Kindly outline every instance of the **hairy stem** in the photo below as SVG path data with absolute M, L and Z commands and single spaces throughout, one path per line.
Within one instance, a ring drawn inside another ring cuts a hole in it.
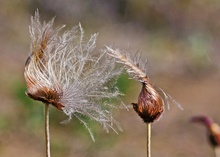
M 147 123 L 147 157 L 151 157 L 151 123 Z
M 50 140 L 49 125 L 49 104 L 45 104 L 45 132 L 46 146 L 46 157 L 50 157 Z

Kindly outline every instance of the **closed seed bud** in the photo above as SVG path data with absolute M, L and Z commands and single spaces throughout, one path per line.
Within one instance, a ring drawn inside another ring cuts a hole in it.
M 158 119 L 161 115 L 164 109 L 163 108 L 163 103 L 162 99 L 159 94 L 154 88 L 151 84 L 149 84 L 143 83 L 142 89 L 139 95 L 138 99 L 138 103 L 132 103 L 134 109 L 143 120 L 146 123 L 151 123 Z
M 202 124 L 206 127 L 208 131 L 207 136 L 208 134 L 209 143 L 210 141 L 211 146 L 216 147 L 220 147 L 220 127 L 218 123 L 217 125 L 216 121 L 215 123 L 211 117 L 200 115 L 202 116 L 195 116 L 190 120 L 193 122 L 198 122 Z
M 162 114 L 164 110 L 164 104 L 167 104 L 169 109 L 169 100 L 175 104 L 181 109 L 182 109 L 181 105 L 173 99 L 170 95 L 165 93 L 162 89 L 158 89 L 163 93 L 162 97 L 155 88 L 149 81 L 146 71 L 147 68 L 146 65 L 147 62 L 142 61 L 139 53 L 138 52 L 135 56 L 131 57 L 131 55 L 118 49 L 115 50 L 109 47 L 106 47 L 108 51 L 109 56 L 116 58 L 117 62 L 123 65 L 129 75 L 134 79 L 142 83 L 142 89 L 139 95 L 137 103 L 132 103 L 134 109 L 143 120 L 146 123 L 151 123 L 158 119 Z

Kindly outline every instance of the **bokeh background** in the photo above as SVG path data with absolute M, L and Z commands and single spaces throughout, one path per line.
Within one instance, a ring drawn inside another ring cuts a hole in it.
M 204 114 L 212 117 L 215 121 L 220 122 L 219 112 L 220 92 L 220 61 L 220 39 L 220 0 L 148 0 L 144 1 L 138 0 L 54 0 L 10 0 L 6 1 L 0 0 L 0 7 L 0 133 L 0 157 L 41 157 L 45 155 L 43 104 L 31 100 L 24 95 L 26 89 L 23 76 L 24 64 L 29 52 L 30 41 L 28 28 L 31 17 L 38 7 L 42 20 L 47 21 L 56 16 L 55 25 L 66 24 L 68 29 L 80 22 L 85 30 L 88 37 L 93 33 L 99 32 L 97 46 L 100 50 L 105 45 L 112 45 L 116 48 L 120 48 L 133 53 L 141 50 L 143 60 L 148 60 L 148 74 L 153 83 L 168 93 L 181 104 L 184 110 L 180 110 L 175 104 L 171 104 L 170 110 L 166 110 L 162 118 L 152 126 L 152 157 L 159 157 L 201 157 L 214 156 L 213 150 L 207 142 L 205 127 L 188 122 L 192 116 Z M 68 118 L 61 112 L 51 107 L 50 113 L 51 119 L 50 123 L 51 133 L 51 152 L 53 157 L 107 157 L 118 156 L 123 157 L 146 156 L 146 126 L 133 110 L 120 109 L 115 111 L 115 117 L 121 124 L 124 131 L 117 135 L 112 132 L 106 134 L 98 124 L 90 122 L 97 142 L 92 142 L 87 131 L 75 118 L 67 126 L 59 123 Z M 122 99 L 129 107 L 131 102 L 136 102 L 141 86 L 138 82 L 131 80 L 125 74 L 120 77 L 118 84 L 120 90 L 126 94 Z

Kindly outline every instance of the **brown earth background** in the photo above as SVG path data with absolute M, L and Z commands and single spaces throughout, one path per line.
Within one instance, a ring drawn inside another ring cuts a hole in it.
M 28 29 L 31 16 L 38 7 L 42 20 L 47 21 L 56 15 L 55 25 L 66 24 L 68 29 L 81 22 L 88 38 L 92 33 L 99 33 L 97 44 L 97 49 L 101 49 L 106 45 L 112 45 L 133 53 L 141 50 L 143 60 L 148 59 L 148 74 L 153 83 L 168 93 L 180 103 L 185 110 L 181 111 L 175 104 L 170 104 L 170 110 L 166 110 L 161 119 L 152 126 L 152 157 L 202 157 L 215 156 L 207 141 L 205 127 L 188 122 L 192 116 L 204 114 L 212 117 L 216 122 L 220 122 L 219 112 L 220 94 L 220 61 L 220 39 L 220 0 L 169 0 L 165 1 L 161 0 L 136 1 L 132 0 L 90 0 L 86 1 L 76 0 L 10 0 L 6 1 L 0 0 L 0 107 L 0 157 L 44 157 L 44 135 L 43 104 L 31 100 L 24 95 L 26 89 L 23 76 L 24 64 L 29 52 L 30 39 Z M 93 143 L 87 131 L 75 118 L 67 126 L 59 123 L 68 118 L 61 112 L 51 107 L 50 113 L 51 119 L 51 152 L 53 157 L 137 157 L 146 156 L 146 127 L 142 121 L 131 108 L 129 111 L 123 109 L 115 111 L 115 117 L 121 124 L 124 131 L 117 135 L 112 132 L 108 134 L 104 132 L 100 126 L 94 122 L 90 123 L 97 141 Z M 119 89 L 126 94 L 122 98 L 126 105 L 130 106 L 131 102 L 136 102 L 141 86 L 138 82 L 128 79 L 127 75 L 122 75 L 118 82 Z

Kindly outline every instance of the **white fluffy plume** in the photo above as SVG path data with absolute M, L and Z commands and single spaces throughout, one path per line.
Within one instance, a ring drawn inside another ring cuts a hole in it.
M 92 120 L 99 122 L 107 132 L 111 128 L 115 130 L 114 126 L 118 127 L 118 123 L 113 119 L 110 107 L 116 107 L 108 102 L 110 99 L 118 97 L 120 93 L 114 85 L 114 81 L 120 74 L 122 69 L 116 68 L 114 59 L 105 54 L 106 50 L 95 52 L 97 34 L 93 34 L 90 38 L 85 41 L 84 36 L 84 31 L 80 24 L 67 31 L 63 31 L 64 26 L 53 29 L 53 25 L 54 19 L 48 22 L 40 23 L 39 14 L 37 10 L 34 17 L 31 18 L 30 30 L 31 44 L 31 53 L 26 62 L 24 74 L 27 86 L 27 95 L 34 99 L 49 103 L 61 110 L 70 117 L 75 116 L 89 129 L 85 121 L 80 117 L 83 115 L 88 117 Z M 93 138 L 91 131 L 89 131 Z

